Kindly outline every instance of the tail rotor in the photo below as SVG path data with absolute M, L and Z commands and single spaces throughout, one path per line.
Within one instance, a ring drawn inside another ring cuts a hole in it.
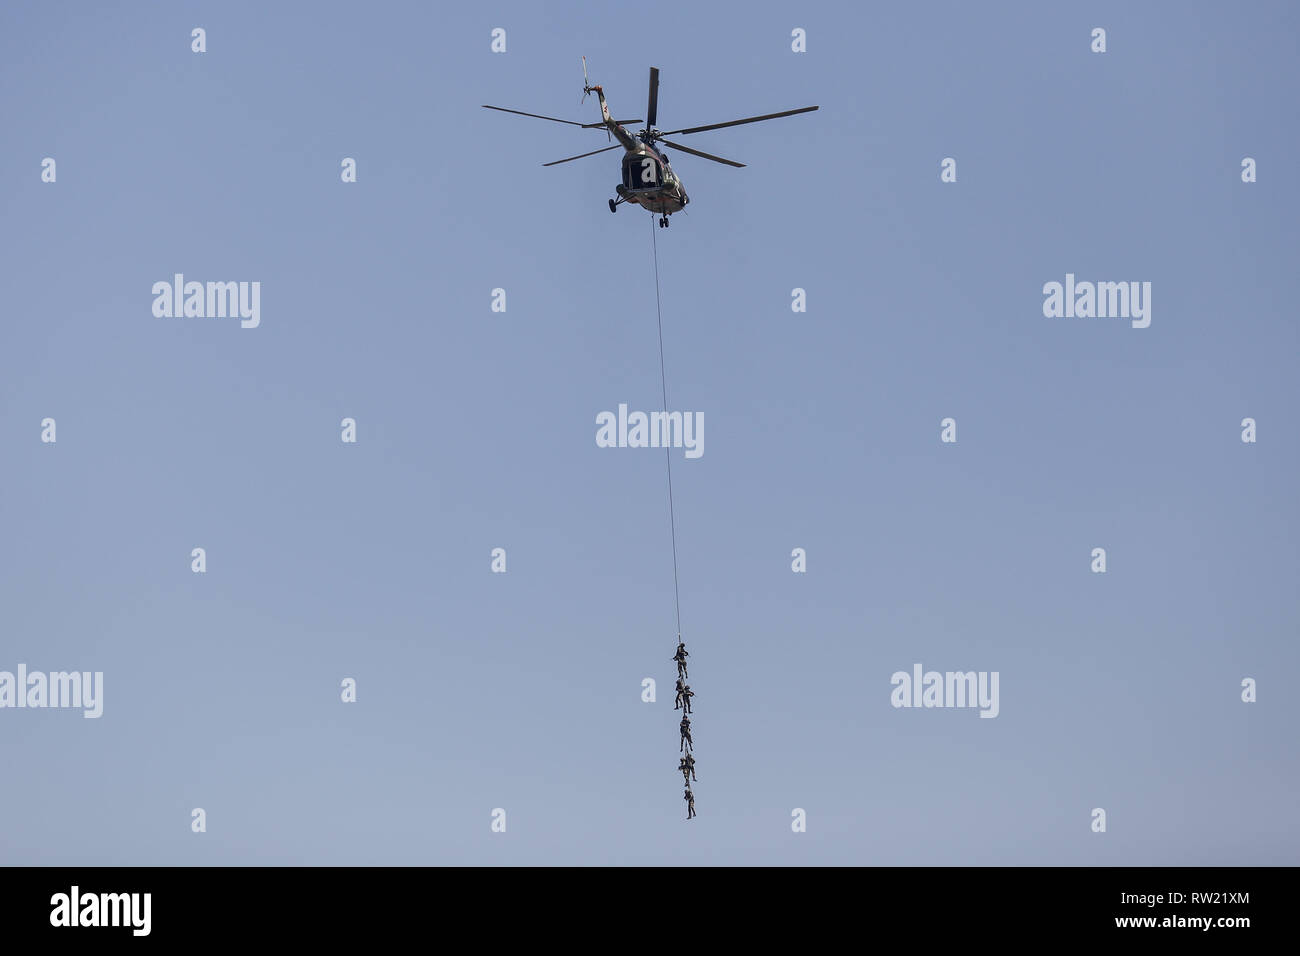
M 584 104 L 587 97 L 592 91 L 599 91 L 599 87 L 591 85 L 589 80 L 585 55 L 582 58 L 583 74 L 584 78 L 583 95 L 579 105 Z M 612 141 L 612 136 L 607 127 L 607 141 Z

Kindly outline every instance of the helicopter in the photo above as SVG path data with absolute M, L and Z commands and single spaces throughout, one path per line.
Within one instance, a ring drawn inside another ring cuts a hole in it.
M 543 164 L 548 167 L 617 149 L 626 151 L 622 161 L 622 181 L 616 188 L 617 198 L 607 201 L 612 214 L 620 204 L 632 203 L 659 215 L 658 226 L 667 227 L 671 215 L 682 210 L 690 200 L 680 179 L 671 168 L 667 155 L 655 147 L 661 142 L 685 153 L 734 167 L 743 168 L 745 164 L 697 150 L 665 139 L 668 135 L 685 135 L 815 111 L 820 107 L 813 106 L 719 123 L 662 132 L 656 128 L 659 68 L 650 67 L 647 115 L 644 119 L 616 120 L 611 117 L 602 86 L 589 84 L 585 55 L 582 59 L 584 82 L 582 104 L 591 92 L 597 95 L 601 109 L 602 122 L 588 124 L 488 105 L 484 108 L 578 126 L 585 129 L 605 129 L 608 136 L 618 140 L 616 145 Z M 636 134 L 629 132 L 624 126 L 645 122 L 645 128 Z

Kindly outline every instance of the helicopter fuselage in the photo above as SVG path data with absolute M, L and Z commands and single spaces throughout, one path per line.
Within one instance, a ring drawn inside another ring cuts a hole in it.
M 601 86 L 591 88 L 597 93 L 605 125 L 625 150 L 622 165 L 622 181 L 615 190 L 623 201 L 639 205 L 651 212 L 666 216 L 680 211 L 689 201 L 688 195 L 665 155 L 612 119 Z

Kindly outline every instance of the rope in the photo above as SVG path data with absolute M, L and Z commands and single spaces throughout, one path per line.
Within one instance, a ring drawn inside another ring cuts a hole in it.
M 677 631 L 677 643 L 682 643 L 678 565 L 675 530 L 675 513 L 673 499 L 671 471 L 671 445 L 665 444 L 665 451 L 672 546 L 674 591 Z M 651 216 L 652 247 L 654 251 L 656 302 L 656 309 L 658 326 L 663 412 L 668 413 L 668 405 L 666 391 L 666 377 L 663 342 L 662 315 L 659 268 L 657 252 L 657 237 L 653 216 Z M 693 762 L 693 744 L 685 745 L 685 733 L 683 733 L 681 751 L 684 755 L 683 759 L 690 758 Z M 690 696 L 682 697 L 683 703 L 683 719 L 686 719 L 685 709 L 689 706 Z M 687 796 L 691 796 L 689 774 L 687 774 L 686 784 Z M 689 815 L 694 815 L 693 798 L 689 807 Z
M 671 472 L 671 450 L 666 444 L 665 451 L 667 470 L 668 498 L 670 513 L 670 526 L 672 546 L 675 606 L 678 641 L 681 641 L 681 623 L 678 575 L 678 564 L 675 535 L 675 517 L 673 499 Z M 664 357 L 659 268 L 657 253 L 657 236 L 653 214 L 651 218 L 652 244 L 654 251 L 656 306 L 658 326 L 663 412 L 668 413 L 668 406 L 666 394 L 666 378 Z

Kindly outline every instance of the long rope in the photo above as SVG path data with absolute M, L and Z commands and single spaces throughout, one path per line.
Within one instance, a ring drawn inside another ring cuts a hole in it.
M 669 446 L 665 444 L 665 451 L 667 470 L 668 497 L 670 512 L 670 527 L 672 542 L 673 570 L 677 633 L 679 642 L 681 638 L 681 621 L 678 576 L 678 564 L 675 535 L 675 523 L 671 471 L 671 451 Z M 668 406 L 666 394 L 666 377 L 664 356 L 659 269 L 657 254 L 657 236 L 653 214 L 650 218 L 655 270 L 656 304 L 658 326 L 663 412 L 668 413 Z
M 685 796 L 688 800 L 688 820 L 695 815 L 693 794 L 690 788 L 690 779 L 693 774 L 694 760 L 691 752 L 694 748 L 689 736 L 689 719 L 686 715 L 690 706 L 690 691 L 687 685 L 684 696 L 679 692 L 678 699 L 682 704 L 683 713 L 681 750 L 684 754 L 680 768 L 684 772 L 686 788 Z M 672 543 L 674 588 L 678 647 L 684 651 L 681 632 L 681 624 L 678 565 L 675 530 L 675 513 L 673 499 L 671 471 L 671 444 L 665 444 L 665 459 L 667 468 L 668 494 Z M 667 415 L 666 375 L 663 342 L 662 315 L 659 268 L 657 252 L 657 237 L 652 216 L 652 245 L 654 252 L 656 304 L 658 326 L 663 412 Z M 675 653 L 674 660 L 678 661 L 679 687 L 681 687 L 684 667 L 684 658 Z M 685 763 L 691 761 L 689 770 Z

